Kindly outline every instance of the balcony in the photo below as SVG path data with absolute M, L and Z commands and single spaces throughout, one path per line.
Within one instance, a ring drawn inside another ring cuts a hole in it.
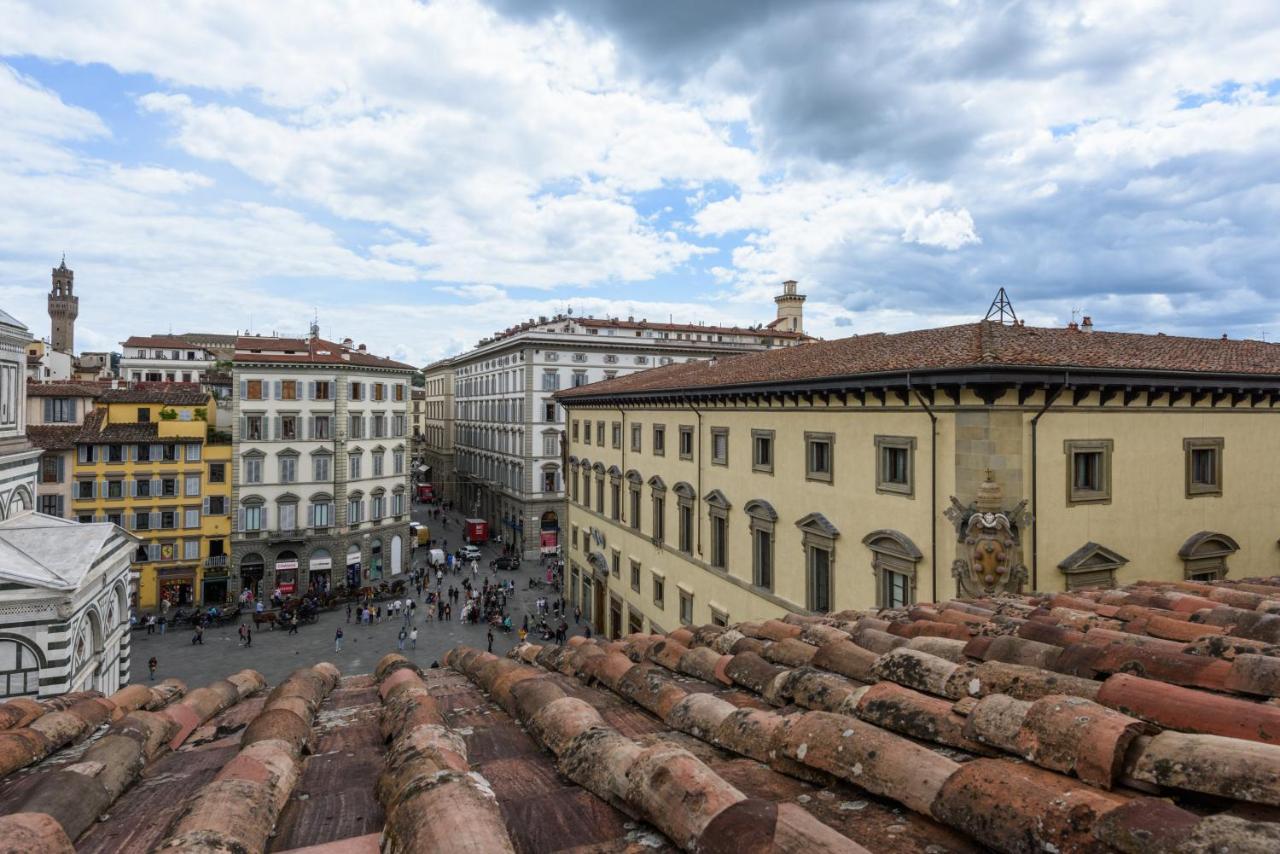
M 211 556 L 205 558 L 202 566 L 206 569 L 226 569 L 230 557 L 224 553 L 223 555 Z

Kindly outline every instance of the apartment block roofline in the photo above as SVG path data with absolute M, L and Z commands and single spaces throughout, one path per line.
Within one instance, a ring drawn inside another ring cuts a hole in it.
M 416 366 L 368 353 L 363 344 L 355 345 L 349 338 L 340 343 L 316 337 L 301 338 L 265 336 L 239 336 L 236 341 L 233 360 L 237 365 L 254 364 L 282 364 L 346 366 L 378 368 L 388 370 L 416 372 Z
M 809 343 L 803 346 L 667 366 L 558 392 L 557 398 L 565 404 L 612 401 L 620 398 L 657 399 L 695 393 L 702 395 L 771 391 L 836 390 L 869 387 L 979 383 L 1008 384 L 1024 382 L 1094 384 L 1137 382 L 1162 387 L 1184 385 L 1280 391 L 1280 344 L 1222 338 L 1196 338 L 1161 334 L 1089 331 L 1074 324 L 1063 329 L 983 322 L 890 334 L 880 333 Z

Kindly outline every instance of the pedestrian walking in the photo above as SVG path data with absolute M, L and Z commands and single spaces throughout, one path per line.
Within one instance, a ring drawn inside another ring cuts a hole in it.
M 239 641 L 239 645 L 243 646 L 245 645 L 246 625 L 242 622 L 239 627 L 238 631 Z
M 157 657 L 153 656 L 149 660 L 148 665 L 150 677 L 150 681 L 154 681 L 156 671 L 158 667 Z
M 156 619 L 154 615 L 148 615 L 146 622 L 146 634 L 151 635 L 155 633 Z
M 584 636 L 589 640 L 592 636 L 592 629 L 589 623 L 584 626 Z
M 296 613 L 290 618 L 290 628 L 288 634 L 292 635 L 297 634 L 299 626 L 299 619 Z
M 351 622 L 352 612 L 352 606 L 349 602 L 346 607 L 346 621 L 348 624 Z
M 525 643 L 528 634 L 526 629 L 523 626 L 519 631 L 519 641 L 521 644 Z
M 245 647 L 252 647 L 252 635 L 253 629 L 251 625 L 246 625 L 245 638 Z
M 337 627 L 335 635 L 335 652 L 340 652 L 342 648 L 342 642 L 344 634 L 342 627 Z
M 402 626 L 398 635 L 398 650 L 403 651 L 405 647 L 405 642 L 407 638 L 407 633 Z
M 204 626 L 201 624 L 197 624 L 195 628 L 191 643 L 194 645 L 198 644 L 203 646 L 203 640 Z
M 159 631 L 160 636 L 164 636 L 165 634 L 167 623 L 167 618 L 163 612 L 162 613 L 158 621 Z
M 410 630 L 410 637 L 412 648 L 416 650 L 416 643 L 418 636 L 418 629 L 415 627 Z
M 487 652 L 492 653 L 493 649 L 494 635 L 491 627 L 487 632 Z
M 574 611 L 574 615 L 575 625 L 579 624 L 580 620 L 581 612 L 580 607 L 575 606 Z

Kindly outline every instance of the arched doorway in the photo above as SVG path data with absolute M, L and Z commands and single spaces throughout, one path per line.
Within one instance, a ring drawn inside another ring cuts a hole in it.
M 288 596 L 292 595 L 296 592 L 299 567 L 299 561 L 296 552 L 289 550 L 284 550 L 277 555 L 274 566 L 275 574 L 275 586 L 283 595 Z
M 328 550 L 321 547 L 313 550 L 308 561 L 308 590 L 314 593 L 323 592 L 329 590 L 332 565 L 332 558 Z
M 383 556 L 381 539 L 376 538 L 371 542 L 370 554 L 369 576 L 370 580 L 381 580 L 383 572 Z
M 241 558 L 240 565 L 240 571 L 242 590 L 249 590 L 255 599 L 261 598 L 261 586 L 265 569 L 265 564 L 261 555 L 257 553 L 250 553 Z
M 558 517 L 555 511 L 548 510 L 541 515 L 539 526 L 539 544 L 541 553 L 556 553 L 559 545 L 558 535 L 559 531 Z
M 358 590 L 362 586 L 361 569 L 362 557 L 360 547 L 356 544 L 351 544 L 347 552 L 346 561 L 346 580 L 348 589 L 352 591 Z

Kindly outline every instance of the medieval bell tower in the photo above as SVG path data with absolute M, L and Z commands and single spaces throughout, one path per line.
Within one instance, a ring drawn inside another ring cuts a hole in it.
M 64 255 L 61 265 L 52 270 L 52 287 L 48 299 L 48 310 L 51 320 L 51 346 L 53 350 L 74 355 L 74 326 L 78 313 L 78 300 L 73 291 L 74 272 L 66 267 Z
M 793 280 L 783 282 L 783 293 L 774 298 L 777 309 L 777 319 L 771 324 L 772 328 L 803 334 L 803 306 L 807 296 L 797 293 L 797 282 Z

